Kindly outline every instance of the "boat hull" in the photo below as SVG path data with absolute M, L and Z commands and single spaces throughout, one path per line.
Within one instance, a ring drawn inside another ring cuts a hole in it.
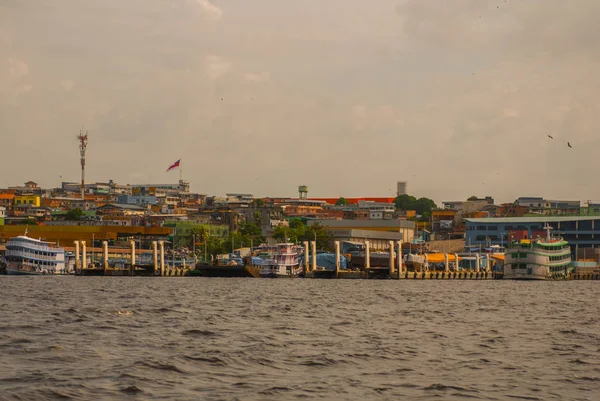
M 206 265 L 202 266 L 198 266 L 193 270 L 189 272 L 189 276 L 210 277 L 237 277 L 256 278 L 260 277 L 260 267 L 252 266 L 221 266 Z
M 7 267 L 6 270 L 6 274 L 9 275 L 21 275 L 34 276 L 57 275 L 55 274 L 45 273 L 27 270 L 22 269 L 13 267 Z

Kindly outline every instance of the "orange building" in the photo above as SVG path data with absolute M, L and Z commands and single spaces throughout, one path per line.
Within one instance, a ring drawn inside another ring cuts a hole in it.
M 0 193 L 0 206 L 2 206 L 8 209 L 12 207 L 14 203 L 14 199 L 15 197 L 14 193 Z

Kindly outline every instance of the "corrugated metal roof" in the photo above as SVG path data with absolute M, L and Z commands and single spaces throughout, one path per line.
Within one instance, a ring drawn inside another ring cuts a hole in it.
M 468 222 L 473 223 L 490 223 L 492 224 L 497 223 L 501 224 L 506 223 L 529 223 L 527 222 L 536 223 L 552 222 L 575 221 L 596 220 L 600 220 L 600 216 L 546 216 L 542 217 L 516 217 L 494 218 L 470 218 L 464 219 Z

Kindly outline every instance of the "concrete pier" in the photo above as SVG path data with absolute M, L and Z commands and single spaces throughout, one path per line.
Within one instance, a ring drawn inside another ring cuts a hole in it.
M 156 275 L 160 270 L 160 268 L 158 262 L 158 245 L 157 241 L 153 241 L 152 244 L 153 265 L 153 267 Z
M 104 269 L 108 269 L 109 267 L 108 247 L 108 241 L 103 241 L 102 246 L 103 244 L 103 265 Z
M 136 249 L 135 240 L 131 238 L 130 243 L 131 253 L 130 257 L 130 261 L 132 268 L 135 266 L 136 262 L 136 252 L 135 254 Z
M 162 241 L 159 242 L 160 250 L 160 275 L 163 276 L 165 275 L 165 266 L 164 247 L 164 242 Z
M 317 269 L 317 262 L 316 241 L 312 241 L 311 246 L 312 244 L 312 269 L 313 271 Z
M 88 267 L 87 261 L 86 246 L 86 241 L 81 241 L 81 245 L 82 261 L 82 268 L 83 268 L 87 269 Z
M 398 278 L 403 274 L 403 264 L 402 245 L 402 241 L 398 239 L 397 244 L 398 251 L 396 255 L 397 262 Z
M 335 241 L 335 253 L 336 257 L 335 272 L 335 277 L 337 278 L 339 277 L 340 269 L 340 243 L 339 241 Z
M 309 256 L 309 244 L 308 240 L 303 242 L 304 246 L 304 267 L 305 273 L 310 271 Z
M 394 274 L 394 241 L 389 241 L 389 272 L 390 276 L 393 276 Z
M 79 271 L 81 269 L 80 250 L 80 241 L 74 241 L 75 251 L 75 267 L 76 271 Z

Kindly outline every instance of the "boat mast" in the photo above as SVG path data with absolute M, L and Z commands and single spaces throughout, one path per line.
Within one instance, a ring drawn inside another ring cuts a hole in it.
M 544 228 L 546 231 L 546 240 L 549 242 L 551 240 L 550 231 L 551 227 L 546 223 Z

